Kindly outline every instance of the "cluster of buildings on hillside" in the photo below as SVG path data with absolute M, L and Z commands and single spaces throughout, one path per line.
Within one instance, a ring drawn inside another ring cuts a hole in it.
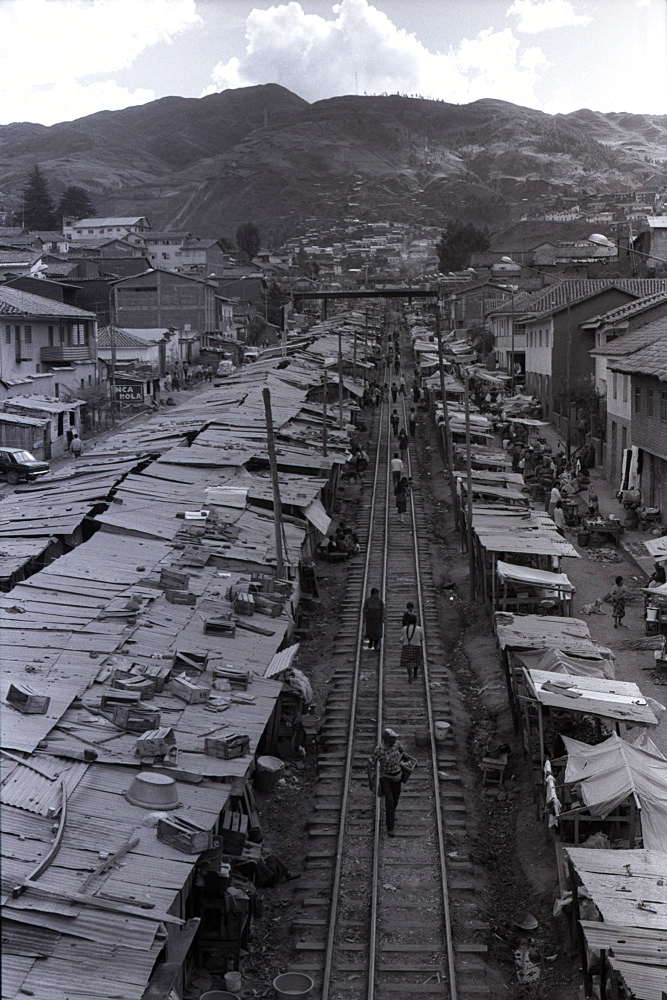
M 563 222 L 576 221 L 603 224 L 613 227 L 621 227 L 627 231 L 628 223 L 643 224 L 647 217 L 660 213 L 664 208 L 667 200 L 667 190 L 663 186 L 655 188 L 583 195 L 575 191 L 569 194 L 545 195 L 533 199 L 530 209 L 522 215 L 522 220 L 540 220 L 552 222 Z

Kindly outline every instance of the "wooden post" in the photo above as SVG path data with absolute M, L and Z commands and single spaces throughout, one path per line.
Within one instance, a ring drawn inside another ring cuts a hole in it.
M 284 579 L 284 568 L 282 522 L 282 515 L 275 444 L 271 406 L 271 396 L 269 388 L 264 388 L 262 392 L 266 417 L 267 443 L 273 491 L 275 539 L 276 545 L 276 557 L 277 579 Z
M 470 595 L 474 600 L 475 594 L 475 565 L 473 547 L 473 503 L 472 480 L 471 453 L 470 418 L 469 399 L 469 378 L 466 370 L 464 386 L 465 416 L 466 461 L 467 481 L 467 539 L 469 559 L 470 587 Z
M 353 375 L 356 380 L 357 376 L 357 331 L 355 327 L 353 334 L 354 339 L 353 346 Z
M 441 325 L 439 303 L 435 313 L 436 325 L 436 335 L 438 351 L 440 386 L 442 398 L 445 427 L 445 455 L 448 471 L 451 495 L 456 508 L 458 504 L 458 498 L 455 491 L 452 462 L 452 445 L 447 402 L 443 352 L 442 348 Z
M 338 393 L 339 415 L 339 428 L 342 432 L 343 426 L 343 380 L 342 357 L 342 334 L 339 328 L 338 335 Z
M 328 394 L 328 373 L 325 367 L 323 378 L 323 412 L 322 417 L 323 421 L 322 440 L 322 452 L 323 456 L 327 457 L 327 436 L 328 430 L 327 426 L 328 416 L 327 398 Z

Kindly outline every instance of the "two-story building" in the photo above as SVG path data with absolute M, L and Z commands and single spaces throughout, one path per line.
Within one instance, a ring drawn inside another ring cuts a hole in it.
M 667 322 L 663 319 L 649 325 L 662 330 L 662 335 L 652 343 L 625 357 L 608 359 L 608 366 L 612 374 L 616 373 L 630 379 L 629 400 L 631 415 L 631 436 L 628 447 L 636 452 L 636 465 L 643 504 L 660 508 L 664 515 L 667 510 Z M 625 461 L 633 457 L 626 454 Z M 648 326 L 642 333 L 648 332 Z
M 67 303 L 2 284 L 0 288 L 0 383 L 24 378 L 57 370 L 58 392 L 68 391 L 74 395 L 82 388 L 95 384 L 98 380 L 96 346 L 96 318 L 94 313 L 80 309 Z
M 667 291 L 661 291 L 648 296 L 644 296 L 607 313 L 593 317 L 582 324 L 582 329 L 593 331 L 595 335 L 595 348 L 591 353 L 595 361 L 595 389 L 601 396 L 607 397 L 607 385 L 606 346 L 653 321 L 667 314 Z
M 129 234 L 146 235 L 151 228 L 147 218 L 143 217 L 118 217 L 88 218 L 77 220 L 71 217 L 63 217 L 63 234 L 73 243 L 89 239 L 121 237 L 125 238 Z

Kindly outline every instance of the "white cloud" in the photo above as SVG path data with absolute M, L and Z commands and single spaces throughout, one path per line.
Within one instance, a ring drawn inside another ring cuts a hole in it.
M 570 0 L 515 0 L 506 13 L 506 17 L 515 16 L 519 18 L 516 30 L 526 33 L 537 33 L 562 27 L 584 26 L 591 22 L 592 18 L 586 15 L 577 15 Z
M 311 101 L 341 94 L 399 92 L 446 100 L 453 103 L 465 103 L 489 96 L 539 108 L 534 87 L 549 64 L 538 47 L 520 52 L 521 43 L 508 28 L 498 32 L 488 28 L 471 39 L 465 38 L 447 53 L 431 52 L 412 34 L 395 26 L 387 15 L 365 0 L 344 0 L 332 7 L 332 19 L 306 13 L 298 0 L 261 10 L 255 8 L 247 18 L 245 53 L 216 65 L 212 73 L 213 83 L 204 93 L 275 81 Z
M 37 121 L 45 124 L 72 119 L 104 108 L 113 109 L 154 99 L 154 92 L 146 88 L 130 92 L 110 79 L 94 80 L 130 67 L 144 50 L 160 42 L 169 41 L 201 20 L 195 11 L 195 0 L 3 0 L 0 4 L 0 63 L 3 68 L 0 96 L 0 121 Z

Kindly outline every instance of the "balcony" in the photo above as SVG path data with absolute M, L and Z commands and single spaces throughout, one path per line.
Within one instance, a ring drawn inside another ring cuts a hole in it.
M 53 365 L 67 365 L 76 361 L 81 361 L 94 360 L 94 356 L 90 345 L 83 345 L 79 346 L 45 346 L 40 348 L 40 360 L 42 364 Z

